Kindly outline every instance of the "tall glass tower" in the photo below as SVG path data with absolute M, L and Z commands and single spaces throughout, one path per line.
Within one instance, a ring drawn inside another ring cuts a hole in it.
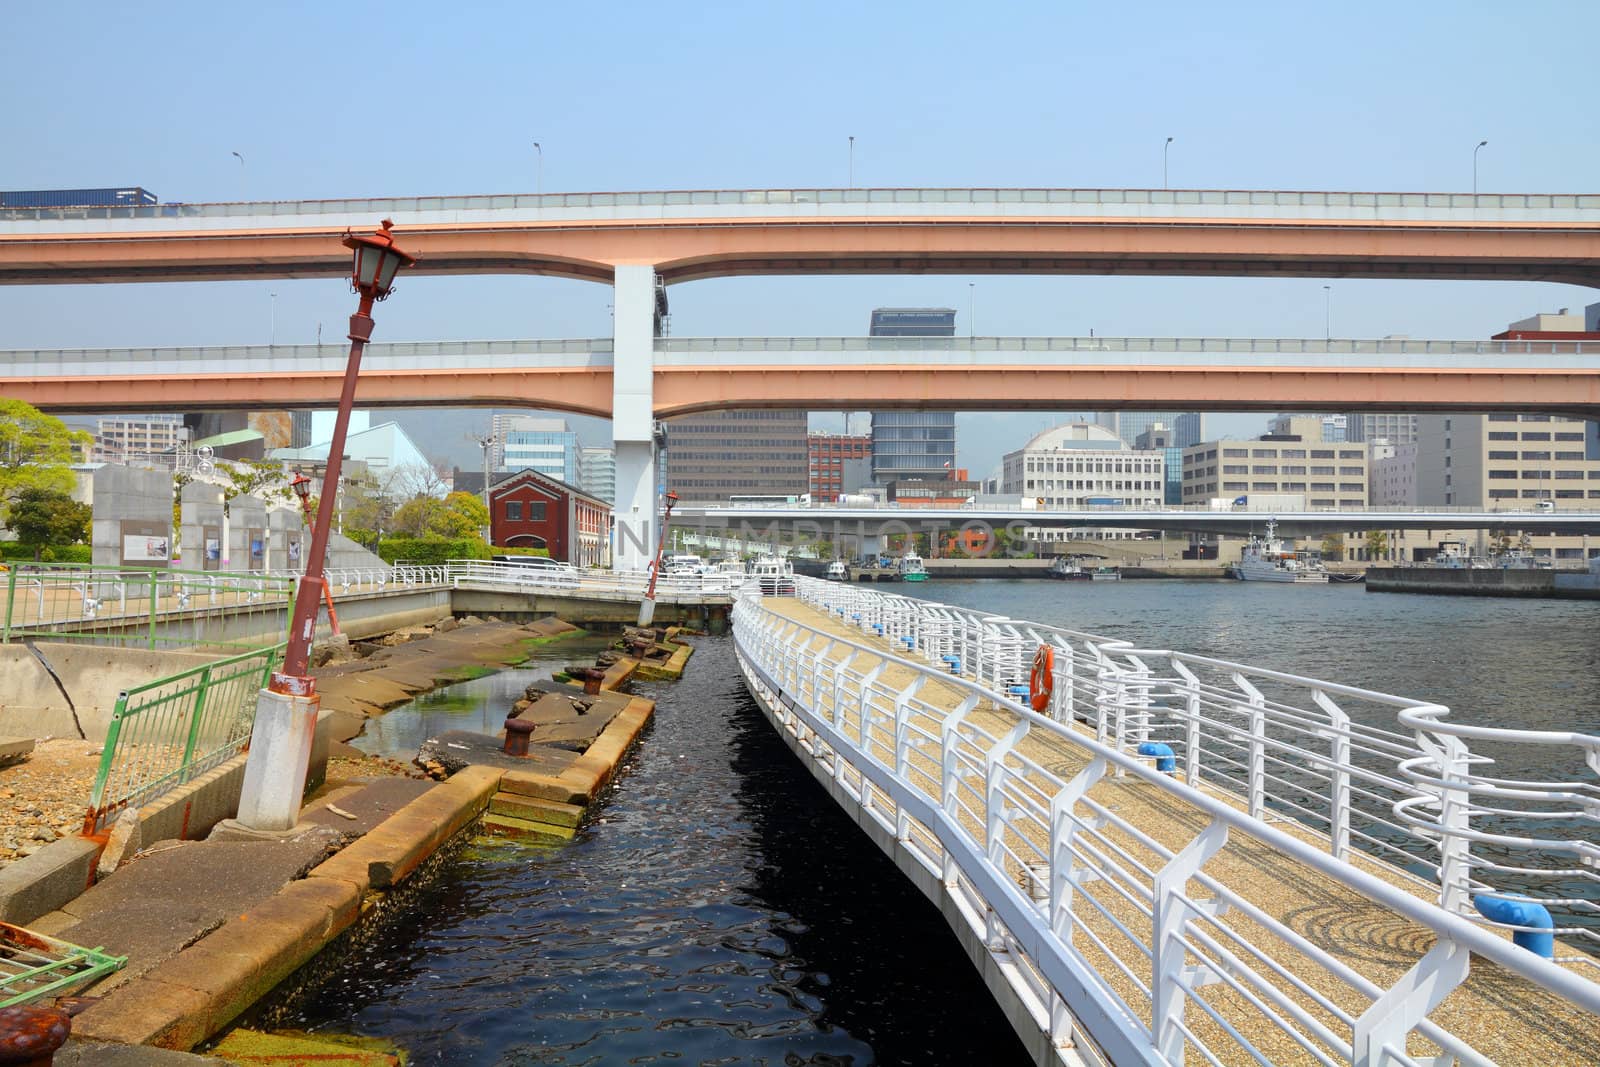
M 871 474 L 874 484 L 883 485 L 902 479 L 942 479 L 955 467 L 955 412 L 909 411 L 872 411 L 872 430 Z M 953 337 L 955 332 L 955 310 L 947 308 L 882 308 L 872 311 L 869 337 Z

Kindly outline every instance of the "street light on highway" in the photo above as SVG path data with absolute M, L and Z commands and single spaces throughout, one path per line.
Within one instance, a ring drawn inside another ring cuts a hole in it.
M 1331 285 L 1324 285 L 1323 288 L 1325 295 L 1325 340 L 1331 340 Z
M 536 193 L 542 194 L 542 147 L 540 143 L 536 141 L 531 143 L 536 153 Z
M 1476 195 L 1478 191 L 1478 152 L 1488 144 L 1487 140 L 1482 140 L 1476 146 L 1473 153 L 1473 194 Z
M 239 160 L 241 168 L 240 174 L 241 190 L 241 200 L 248 200 L 246 184 L 246 179 L 245 160 L 241 153 L 233 150 L 230 154 Z
M 351 346 L 323 477 L 323 490 L 292 612 L 289 636 L 282 669 L 271 674 L 266 690 L 260 691 L 237 821 L 253 831 L 289 830 L 297 820 L 320 703 L 308 671 L 318 609 L 327 592 L 323 570 L 337 492 L 343 456 L 362 352 L 373 331 L 372 305 L 390 295 L 397 270 L 416 261 L 395 244 L 387 218 L 378 232 L 369 236 L 346 235 L 342 243 L 353 251 L 351 286 L 361 298 L 348 330 Z
M 1175 138 L 1169 135 L 1165 140 L 1163 147 L 1163 189 L 1168 189 L 1168 151 Z

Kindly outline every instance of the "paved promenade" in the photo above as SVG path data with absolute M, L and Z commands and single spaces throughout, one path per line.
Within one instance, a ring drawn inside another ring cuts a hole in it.
M 1378 987 L 1389 988 L 1432 946 L 1435 935 L 1251 838 L 1236 832 L 1203 871 L 1312 943 L 1330 953 Z M 1469 978 L 1429 1018 L 1499 1064 L 1568 1064 L 1600 1062 L 1600 1040 L 1591 1017 L 1500 968 L 1475 958 Z M 1148 843 L 1108 826 L 1098 832 L 1112 839 L 1121 854 L 1103 858 L 1113 877 L 1090 885 L 1104 912 L 1083 905 L 1075 910 L 1079 932 L 1073 943 L 1129 1004 L 1149 1018 L 1149 964 L 1140 945 L 1118 930 L 1119 923 L 1148 937 L 1149 919 L 1130 902 L 1148 897 L 1150 874 L 1167 860 Z M 1091 821 L 1095 808 L 1112 811 L 1173 852 L 1190 842 L 1209 820 L 1198 810 L 1143 781 L 1107 776 L 1091 787 L 1078 809 Z M 1367 1009 L 1370 999 L 1243 915 L 1232 914 L 1206 932 L 1225 942 L 1232 932 L 1260 945 L 1326 999 L 1321 1005 L 1299 993 L 1294 999 L 1331 1031 L 1349 1036 L 1349 1024 L 1328 1008 L 1331 1004 L 1352 1017 Z M 1314 1062 L 1255 1006 L 1220 982 L 1194 994 L 1277 1063 Z M 1035 729 L 1022 740 L 1017 754 L 1054 774 L 1070 778 L 1089 763 L 1086 750 Z M 819 631 L 888 651 L 888 644 L 794 599 L 765 598 L 763 608 Z M 1212 1050 L 1231 1048 L 1245 1055 L 1219 1025 L 1193 1004 L 1185 1022 Z M 981 704 L 967 720 L 992 738 L 1004 737 L 1018 718 L 1006 709 Z M 1436 889 L 1365 857 L 1355 860 L 1362 869 L 1427 901 Z M 932 681 L 920 690 L 919 699 L 954 710 L 965 694 Z M 893 689 L 910 684 L 915 672 L 891 663 L 879 680 Z M 892 739 L 872 733 L 868 750 L 893 766 Z M 1294 822 L 1280 821 L 1280 828 L 1326 849 L 1326 843 Z M 882 661 L 879 657 L 856 652 L 850 668 L 866 672 Z M 1012 861 L 1010 874 L 1025 888 L 1034 876 Z M 1414 1036 L 1409 1051 L 1414 1056 L 1439 1052 Z M 820 651 L 828 640 L 796 638 L 802 646 Z M 857 715 L 846 709 L 846 730 L 859 730 Z M 1213 793 L 1243 811 L 1236 797 Z M 921 757 L 936 781 L 932 757 Z M 921 723 L 937 735 L 938 723 Z

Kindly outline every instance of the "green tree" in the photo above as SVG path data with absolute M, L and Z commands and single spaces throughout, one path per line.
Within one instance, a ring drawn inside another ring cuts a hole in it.
M 1327 534 L 1322 543 L 1322 554 L 1327 560 L 1338 561 L 1343 561 L 1346 546 L 1344 535 L 1340 533 Z
M 15 533 L 22 544 L 32 546 L 35 560 L 39 560 L 44 546 L 72 544 L 88 540 L 92 513 L 91 507 L 73 500 L 65 493 L 29 485 L 19 491 L 11 500 L 6 526 Z
M 486 529 L 490 524 L 490 517 L 488 509 L 479 495 L 462 491 L 455 491 L 446 496 L 445 505 L 468 524 L 460 536 L 475 535 Z
M 1366 537 L 1366 547 L 1369 560 L 1380 560 L 1386 557 L 1389 545 L 1388 532 L 1381 530 L 1368 530 Z
M 74 449 L 92 444 L 92 437 L 87 432 L 70 430 L 60 419 L 44 414 L 22 400 L 0 397 L 0 517 L 9 502 L 15 503 L 23 490 L 32 488 L 64 494 L 70 493 L 75 484 L 75 477 L 69 466 L 75 459 Z

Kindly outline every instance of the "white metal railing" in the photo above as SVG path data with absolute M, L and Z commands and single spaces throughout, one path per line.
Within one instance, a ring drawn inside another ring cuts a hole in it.
M 1292 820 L 1322 836 L 1332 857 L 1348 861 L 1357 850 L 1432 883 L 1443 906 L 1473 919 L 1476 895 L 1535 899 L 1552 913 L 1551 923 L 1535 927 L 1600 948 L 1600 849 L 1593 842 L 1600 820 L 1600 736 L 1456 725 L 1440 705 L 1189 653 L 1136 648 L 1128 642 L 916 600 L 860 586 L 801 579 L 797 588 L 802 599 L 868 632 L 887 637 L 875 624 L 883 603 L 901 602 L 910 622 L 894 647 L 1003 692 L 1028 676 L 1018 657 L 1048 646 L 1054 661 L 1052 695 L 1044 712 L 1057 722 L 1080 724 L 1101 742 L 1132 750 L 1145 743 L 1169 745 L 1182 781 L 1237 797 L 1254 818 Z M 1553 769 L 1549 781 L 1530 781 L 1493 775 L 1491 756 L 1467 749 L 1467 742 L 1540 750 L 1534 764 Z
M 464 584 L 497 586 L 512 590 L 535 590 L 565 593 L 577 596 L 638 600 L 643 597 L 649 583 L 649 572 L 564 568 L 475 560 L 450 560 L 446 566 L 449 583 L 458 588 Z M 655 596 L 658 601 L 699 600 L 708 597 L 729 598 L 747 578 L 718 572 L 710 572 L 698 575 L 662 575 L 656 583 Z
M 765 611 L 758 596 L 744 596 L 734 608 L 734 636 L 746 682 L 844 803 L 848 799 L 926 871 L 982 943 L 1039 1028 L 1059 1048 L 1075 1043 L 1078 1055 L 1114 1063 L 1182 1063 L 1188 1051 L 1211 1063 L 1489 1064 L 1492 1058 L 1430 1016 L 1467 975 L 1471 953 L 1583 1011 L 1600 1012 L 1600 986 L 1378 876 L 1269 823 L 1273 718 L 1289 729 L 1295 716 L 1251 679 L 1290 681 L 1289 677 L 1208 661 L 1237 675 L 1224 690 L 1184 659 L 1185 716 L 1170 718 L 1160 672 L 1136 666 L 1154 657 L 1107 640 L 1055 628 L 1021 628 L 1057 650 L 1055 700 L 1042 715 L 1004 693 L 919 658 L 922 633 L 902 636 L 903 656 Z M 1229 863 L 1213 861 L 1233 847 L 1284 858 L 1395 921 L 1424 931 L 1394 947 L 1405 976 L 1367 968 L 1368 955 L 1339 952 L 1261 905 L 1261 884 L 1228 884 Z M 1323 717 L 1294 726 L 1331 753 L 1307 764 L 1352 783 L 1369 772 L 1355 762 L 1337 763 L 1345 747 L 1382 746 L 1325 706 L 1359 691 L 1312 682 Z M 1227 742 L 1246 751 L 1228 761 L 1261 791 L 1248 806 L 1184 780 L 1207 773 L 1214 709 L 1223 707 L 1255 731 Z M 802 597 L 874 632 L 885 609 L 870 593 L 801 579 Z M 1182 739 L 1176 751 L 1181 775 L 1163 774 L 1129 750 L 1140 737 Z M 1103 784 L 1119 777 L 1171 802 L 1140 822 L 1125 791 L 1108 797 Z M 934 604 L 916 615 L 937 629 L 983 622 L 960 610 Z M 1075 760 L 1040 763 L 1034 741 L 1074 753 Z M 1480 1040 L 1502 1024 L 1491 1018 L 1476 1030 Z M 1417 1054 L 1423 1046 L 1439 1049 L 1443 1059 Z M 1075 724 L 1087 713 L 1094 735 Z M 1196 817 L 1173 817 L 1173 803 Z M 936 682 L 942 699 L 922 695 Z
M 1120 214 L 1147 214 L 1153 209 L 1192 214 L 1196 208 L 1223 208 L 1231 218 L 1264 211 L 1311 211 L 1314 217 L 1484 220 L 1484 212 L 1528 212 L 1534 218 L 1580 220 L 1600 209 L 1600 195 L 1261 190 L 936 188 L 814 188 L 802 189 L 704 190 L 461 195 L 254 202 L 173 203 L 139 206 L 0 208 L 0 219 L 20 221 L 93 220 L 215 219 L 358 214 L 378 216 L 423 212 L 500 211 L 539 213 L 601 210 L 609 217 L 624 217 L 628 208 L 815 208 L 833 205 L 870 211 L 913 205 L 972 205 L 1037 212 L 1051 208 L 1076 212 L 1102 207 Z

